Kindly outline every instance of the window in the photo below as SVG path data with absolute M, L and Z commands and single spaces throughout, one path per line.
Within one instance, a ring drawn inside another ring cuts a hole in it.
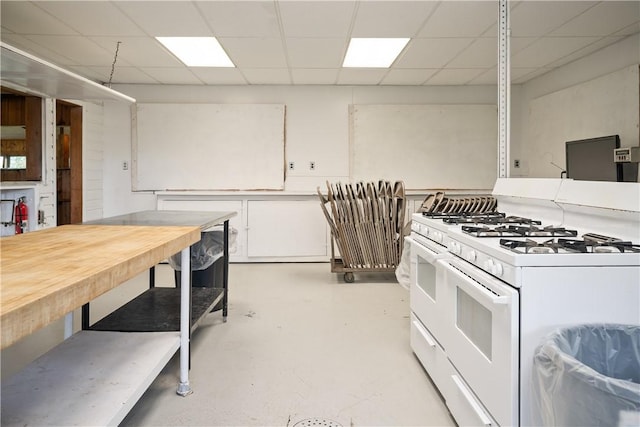
M 1 160 L 0 165 L 2 181 L 41 181 L 42 175 L 42 98 L 27 95 L 1 87 L 1 126 L 0 133 L 1 139 L 0 152 Z

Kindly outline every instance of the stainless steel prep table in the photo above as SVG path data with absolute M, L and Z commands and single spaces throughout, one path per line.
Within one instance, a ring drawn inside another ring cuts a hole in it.
M 229 219 L 237 214 L 234 212 L 166 211 L 151 210 L 131 213 L 83 223 L 92 224 L 126 226 L 198 226 L 203 233 L 222 222 L 224 235 L 223 250 L 223 267 L 222 288 L 191 288 L 191 302 L 190 331 L 196 328 L 200 320 L 222 300 L 223 322 L 227 319 L 228 304 Z M 179 329 L 179 288 L 155 287 L 155 266 L 150 271 L 150 289 L 94 324 L 90 326 L 89 315 L 89 304 L 83 305 L 82 316 L 82 328 L 92 330 L 134 332 L 155 332 L 174 331 Z

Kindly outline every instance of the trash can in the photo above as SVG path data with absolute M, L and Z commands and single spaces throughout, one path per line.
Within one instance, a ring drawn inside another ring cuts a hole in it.
M 563 328 L 549 335 L 535 351 L 533 367 L 533 395 L 543 426 L 618 426 L 621 414 L 627 411 L 640 411 L 640 325 L 594 324 Z
M 223 232 L 219 231 L 201 232 L 201 239 L 190 247 L 191 277 L 191 285 L 197 287 L 222 287 L 223 250 L 224 251 Z M 168 259 L 169 264 L 175 271 L 175 283 L 178 288 L 181 282 L 181 254 L 177 253 Z

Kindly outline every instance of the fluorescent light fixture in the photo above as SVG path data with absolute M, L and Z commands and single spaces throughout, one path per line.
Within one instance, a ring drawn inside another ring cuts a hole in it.
M 383 68 L 388 68 L 394 61 L 410 39 L 408 38 L 351 38 L 342 67 Z
M 215 37 L 155 37 L 161 43 L 182 62 L 186 65 L 192 67 L 236 67 L 221 46 Z

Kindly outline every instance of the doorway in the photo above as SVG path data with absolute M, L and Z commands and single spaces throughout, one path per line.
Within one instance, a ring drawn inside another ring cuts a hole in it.
M 68 102 L 56 100 L 56 163 L 57 185 L 57 225 L 71 224 L 82 222 L 82 140 L 82 107 Z

